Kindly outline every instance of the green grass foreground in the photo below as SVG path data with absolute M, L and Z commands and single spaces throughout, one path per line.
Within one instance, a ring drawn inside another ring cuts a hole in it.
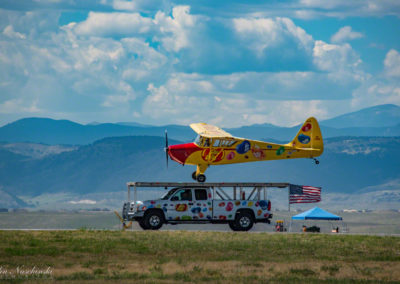
M 400 237 L 388 237 L 351 235 L 241 233 L 171 231 L 165 232 L 132 232 L 79 230 L 81 231 L 0 231 L 0 281 L 5 280 L 12 282 L 52 281 L 70 282 L 74 280 L 78 283 L 84 280 L 95 283 L 108 282 L 148 282 L 152 283 L 203 282 L 210 281 L 224 283 L 236 282 L 243 283 L 266 281 L 279 283 L 286 282 L 343 283 L 396 282 L 400 281 Z M 51 274 L 34 273 L 30 275 L 20 275 L 15 270 L 21 267 L 25 269 L 35 268 L 41 270 L 51 267 Z

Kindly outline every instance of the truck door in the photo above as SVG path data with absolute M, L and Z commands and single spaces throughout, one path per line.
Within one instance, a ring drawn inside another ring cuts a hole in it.
M 191 209 L 193 205 L 192 190 L 191 188 L 181 188 L 176 191 L 170 199 L 166 214 L 168 220 L 192 220 L 193 218 L 192 214 Z
M 196 188 L 195 187 L 194 192 L 195 199 L 193 203 L 194 203 L 191 209 L 191 213 L 193 214 L 193 219 L 204 220 L 211 220 L 212 212 L 212 205 L 211 201 L 208 197 L 209 190 L 205 188 Z

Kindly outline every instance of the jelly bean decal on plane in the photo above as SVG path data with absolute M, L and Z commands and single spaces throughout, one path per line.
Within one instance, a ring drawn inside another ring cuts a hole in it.
M 298 136 L 298 141 L 303 144 L 308 144 L 311 140 L 310 136 L 309 136 L 302 134 Z
M 276 151 L 276 155 L 280 156 L 281 155 L 285 152 L 285 148 L 282 146 Z
M 250 149 L 250 142 L 246 140 L 244 141 L 236 147 L 236 149 L 237 153 L 242 154 L 243 154 L 247 153 Z
M 226 154 L 226 159 L 229 160 L 233 160 L 235 156 L 235 154 L 232 150 L 227 156 Z
M 253 149 L 251 149 L 253 155 L 256 159 L 261 160 L 265 159 L 265 155 L 264 151 L 259 147 L 261 146 L 255 145 Z
M 203 150 L 201 155 L 203 160 L 209 162 L 217 162 L 221 161 L 224 157 L 224 152 L 223 148 L 205 148 L 207 149 Z
M 311 123 L 309 123 L 305 124 L 302 128 L 302 131 L 305 132 L 307 132 L 311 130 L 312 128 L 312 127 Z

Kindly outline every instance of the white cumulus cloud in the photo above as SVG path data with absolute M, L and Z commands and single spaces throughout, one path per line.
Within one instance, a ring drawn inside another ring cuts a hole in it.
M 26 35 L 15 31 L 14 30 L 12 25 L 8 25 L 3 31 L 3 34 L 11 38 L 24 39 L 26 38 Z
M 183 48 L 187 47 L 190 43 L 189 39 L 189 35 L 191 31 L 191 28 L 195 26 L 196 22 L 196 16 L 190 15 L 190 6 L 177 6 L 172 9 L 172 16 L 168 16 L 163 12 L 158 11 L 155 17 L 154 22 L 158 27 L 161 34 L 160 40 L 167 51 L 173 51 L 177 52 Z
M 393 77 L 400 77 L 400 54 L 397 50 L 391 49 L 386 55 L 385 59 L 384 60 L 384 65 L 386 74 Z
M 204 113 L 210 114 L 208 122 L 231 127 L 248 124 L 269 122 L 283 125 L 300 123 L 308 116 L 329 117 L 351 104 L 367 106 L 380 101 L 396 103 L 399 96 L 399 86 L 395 79 L 399 76 L 399 53 L 395 50 L 388 51 L 384 63 L 385 79 L 379 80 L 364 72 L 361 58 L 348 41 L 356 33 L 352 30 L 335 43 L 328 43 L 312 36 L 308 31 L 288 17 L 264 16 L 234 12 L 216 16 L 219 12 L 205 13 L 198 4 L 191 7 L 160 0 L 150 2 L 143 0 L 135 1 L 101 1 L 105 6 L 89 13 L 86 19 L 60 26 L 60 13 L 39 11 L 0 11 L 0 118 L 9 121 L 10 117 L 38 115 L 82 121 L 126 121 L 139 119 L 143 123 L 172 123 L 187 124 L 191 122 L 204 120 Z M 163 4 L 154 8 L 154 3 Z M 340 7 L 332 4 L 334 10 Z
M 148 33 L 153 26 L 152 18 L 143 17 L 138 13 L 119 13 L 121 12 L 108 13 L 90 12 L 87 19 L 84 21 L 79 23 L 74 26 L 75 31 L 78 35 L 99 36 L 110 36 L 121 35 L 125 36 L 130 35 L 134 35 Z
M 353 31 L 351 27 L 350 26 L 346 26 L 341 28 L 331 37 L 331 42 L 335 43 L 339 43 L 364 37 L 364 36 L 362 33 Z
M 293 40 L 299 49 L 312 50 L 312 37 L 306 33 L 303 29 L 297 26 L 289 18 L 278 18 L 273 19 L 271 18 L 238 18 L 233 20 L 234 28 L 240 37 L 244 40 L 246 45 L 252 49 L 261 57 L 267 48 L 281 46 L 288 38 Z
M 354 51 L 350 45 L 346 43 L 341 45 L 324 43 L 326 42 L 319 40 L 318 39 L 315 43 L 313 51 L 314 58 L 314 62 L 319 69 L 321 70 L 334 72 L 338 71 L 353 70 L 359 66 L 362 62 L 358 54 Z

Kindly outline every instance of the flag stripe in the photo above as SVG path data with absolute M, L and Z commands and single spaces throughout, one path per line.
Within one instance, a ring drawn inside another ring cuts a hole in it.
M 289 192 L 289 202 L 290 204 L 297 203 L 309 203 L 320 202 L 321 200 L 321 188 L 319 187 L 305 186 L 291 185 L 291 188 Z

